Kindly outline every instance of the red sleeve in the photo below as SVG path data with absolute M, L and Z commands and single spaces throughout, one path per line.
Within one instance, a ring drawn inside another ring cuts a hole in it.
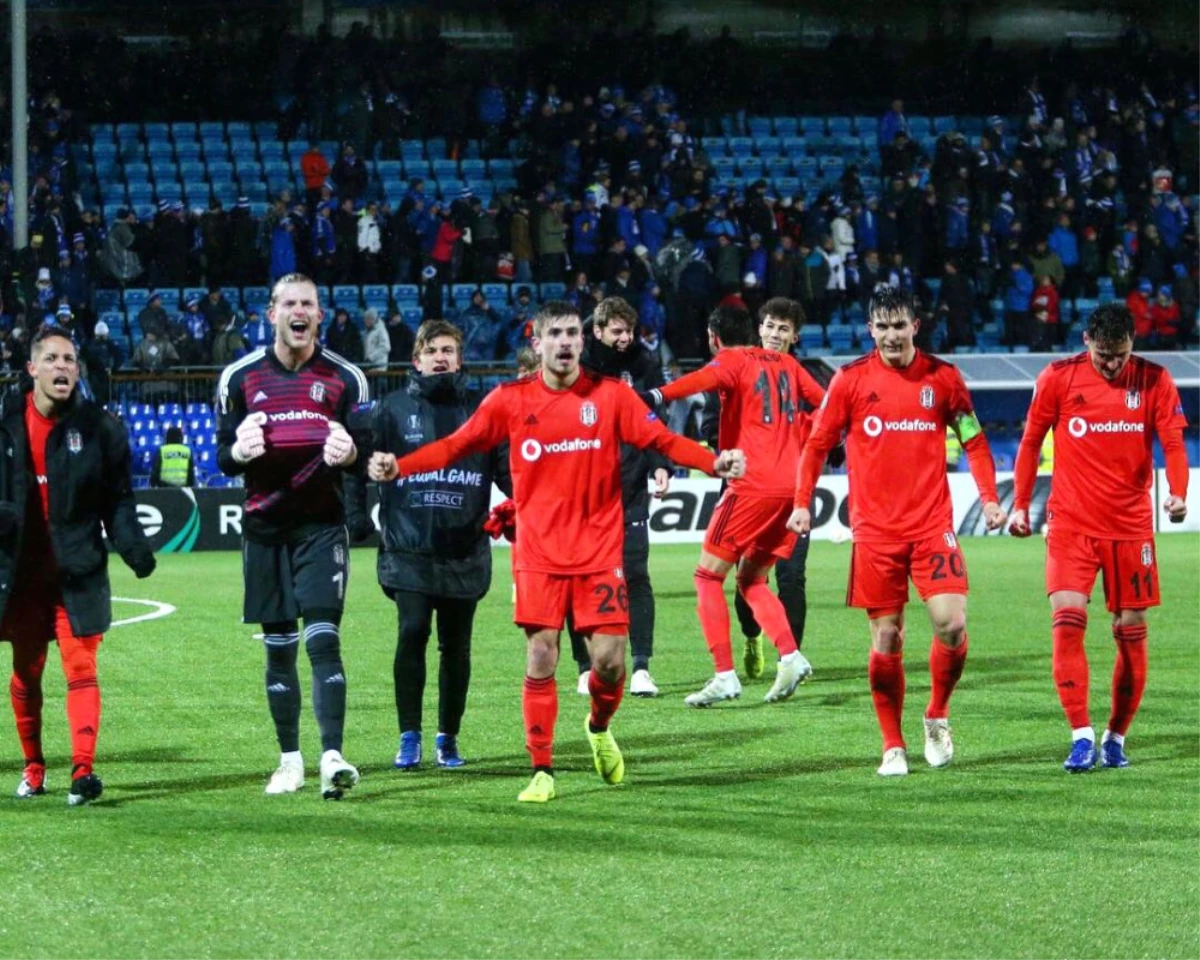
M 1054 367 L 1047 367 L 1038 378 L 1026 419 L 1026 424 L 1018 449 L 1014 466 L 1014 509 L 1028 511 L 1036 481 L 1041 448 L 1045 436 L 1056 420 L 1058 403 Z
M 501 389 L 495 389 L 487 396 L 473 415 L 454 433 L 440 440 L 427 444 L 410 454 L 399 459 L 397 465 L 399 476 L 405 476 L 440 469 L 457 461 L 467 455 L 486 451 L 494 447 L 507 438 L 506 396 Z
M 794 504 L 798 508 L 808 508 L 825 460 L 829 452 L 840 440 L 850 420 L 850 387 L 843 372 L 839 371 L 835 375 L 816 415 L 813 429 L 804 447 L 798 464 Z
M 983 503 L 998 503 L 999 499 L 996 484 L 996 472 L 994 460 L 986 436 L 981 432 L 962 445 L 968 460 L 968 465 Z
M 621 441 L 642 449 L 653 448 L 677 464 L 713 475 L 714 457 L 712 452 L 694 442 L 671 432 L 662 423 L 653 411 L 649 411 L 630 388 L 622 385 L 617 396 L 618 416 L 618 425 Z
M 1156 391 L 1155 429 L 1164 454 L 1165 467 L 1169 490 L 1172 495 L 1186 499 L 1189 480 L 1189 468 L 1183 436 L 1187 423 L 1177 388 L 1169 372 L 1163 369 Z
M 721 355 L 702 368 L 678 379 L 660 389 L 663 401 L 667 402 L 722 388 L 730 389 L 736 386 L 739 366 L 737 353 L 733 351 L 722 351 Z

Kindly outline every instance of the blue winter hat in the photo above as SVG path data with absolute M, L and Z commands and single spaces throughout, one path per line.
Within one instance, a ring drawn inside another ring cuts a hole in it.
M 74 233 L 72 243 L 86 243 L 85 237 L 83 233 Z
M 422 272 L 422 278 L 427 281 L 433 280 L 437 275 L 437 270 L 434 266 L 430 265 L 424 268 Z
M 690 195 L 684 199 L 684 205 L 686 209 L 691 210 L 697 207 L 699 202 L 695 196 Z
M 1169 284 L 1162 284 L 1158 290 L 1159 295 L 1169 298 L 1173 297 L 1173 287 Z
M 188 308 L 195 306 L 199 306 L 200 300 L 196 297 L 191 297 L 187 299 L 185 306 Z
M 1003 118 L 998 115 L 990 115 L 987 120 L 988 127 L 994 127 L 1003 126 L 1004 122 Z
M 955 202 L 955 206 L 959 208 L 965 208 L 969 207 L 969 201 L 967 197 L 963 195 L 961 195 L 956 198 Z
M 1001 201 L 1004 203 L 1011 203 L 1013 199 L 1013 194 L 1009 191 L 1004 191 L 1001 195 Z
M 1178 279 L 1184 279 L 1187 275 L 1187 267 L 1182 263 L 1175 263 L 1173 266 L 1173 272 Z
M 250 203 L 248 197 L 244 196 L 239 196 L 236 201 L 235 208 L 246 209 L 250 209 Z
M 611 103 L 604 103 L 600 109 L 600 115 L 605 118 L 611 118 L 615 113 L 615 105 Z
M 640 172 L 641 168 L 641 163 L 637 160 L 631 160 L 628 165 L 628 171 L 632 173 L 635 172 Z
M 56 311 L 56 316 L 61 317 L 69 317 L 73 316 L 72 310 L 68 304 L 61 304 Z M 1168 293 L 1170 288 L 1166 286 Z
M 693 250 L 690 258 L 692 261 L 701 262 L 705 260 L 705 252 L 702 245 L 697 244 Z
M 167 212 L 170 208 L 170 202 L 166 200 L 159 200 L 157 206 L 158 210 L 161 212 Z
M 473 197 L 473 190 L 468 186 L 464 186 L 460 191 L 458 196 L 460 200 L 466 200 Z
M 1147 294 L 1153 293 L 1154 289 L 1152 282 L 1148 278 L 1143 278 L 1139 281 L 1138 288 L 1139 292 Z

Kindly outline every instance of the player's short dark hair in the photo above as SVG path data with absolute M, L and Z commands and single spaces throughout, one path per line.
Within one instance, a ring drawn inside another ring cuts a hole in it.
M 565 300 L 551 300 L 544 303 L 535 314 L 532 321 L 533 336 L 540 337 L 544 334 L 546 324 L 552 320 L 562 318 L 572 318 L 581 319 L 579 308 Z
M 181 428 L 177 426 L 171 426 L 166 430 L 165 437 L 165 443 L 170 444 L 179 444 L 183 442 L 183 432 Z
M 758 316 L 760 324 L 769 316 L 791 323 L 796 332 L 806 323 L 806 316 L 802 306 L 799 302 L 785 297 L 773 297 L 765 302 L 759 309 Z
M 420 325 L 416 334 L 413 350 L 413 358 L 417 359 L 425 347 L 435 338 L 445 336 L 455 339 L 458 354 L 461 360 L 463 343 L 463 335 L 460 329 L 453 324 L 443 319 L 433 319 L 425 321 Z
M 71 332 L 63 326 L 51 323 L 43 323 L 36 331 L 30 343 L 30 357 L 36 356 L 39 352 L 40 344 L 48 339 L 58 337 L 74 343 Z
M 293 272 L 282 276 L 272 285 L 269 306 L 274 306 L 277 298 L 277 292 L 280 286 L 289 284 L 302 283 L 307 283 L 312 285 L 317 289 L 317 285 L 313 279 L 306 275 L 298 272 Z
M 911 295 L 896 287 L 890 285 L 878 284 L 869 301 L 867 313 L 868 319 L 873 323 L 877 316 L 882 317 L 900 315 L 906 315 L 911 321 L 917 318 L 916 308 Z
M 1089 339 L 1098 343 L 1111 345 L 1120 344 L 1134 335 L 1134 318 L 1132 313 L 1122 301 L 1112 301 L 1101 305 L 1094 309 L 1088 319 L 1087 332 Z
M 748 311 L 734 306 L 718 306 L 710 314 L 707 322 L 708 330 L 716 336 L 724 346 L 749 346 L 757 343 L 757 333 L 753 319 Z
M 604 330 L 612 320 L 620 320 L 625 322 L 631 330 L 636 331 L 638 316 L 637 310 L 623 298 L 618 296 L 608 296 L 599 302 L 593 312 L 593 322 L 596 330 Z

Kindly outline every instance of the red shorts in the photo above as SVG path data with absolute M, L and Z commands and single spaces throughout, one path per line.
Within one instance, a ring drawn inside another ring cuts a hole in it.
M 900 612 L 909 599 L 908 580 L 912 579 L 922 600 L 926 601 L 937 594 L 968 594 L 968 579 L 965 561 L 955 533 L 946 533 L 914 542 L 857 542 L 853 544 L 847 600 L 847 606 L 885 612 Z
M 1077 592 L 1090 597 L 1098 571 L 1102 574 L 1107 609 L 1114 613 L 1122 609 L 1143 609 L 1160 605 L 1160 589 L 1154 540 L 1151 536 L 1133 540 L 1102 539 L 1062 530 L 1052 523 L 1047 537 L 1046 572 L 1046 587 L 1048 595 L 1061 591 Z
M 559 575 L 518 570 L 514 575 L 515 602 L 514 623 L 524 628 L 561 630 L 569 613 L 575 629 L 582 633 L 626 634 L 629 630 L 628 591 L 621 567 L 616 567 L 602 572 L 574 575 Z
M 718 503 L 708 523 L 704 543 L 704 550 L 730 563 L 735 563 L 744 556 L 759 556 L 768 562 L 770 558 L 785 559 L 790 557 L 795 546 L 797 535 L 787 529 L 786 524 L 793 508 L 791 498 L 768 498 L 736 493 L 727 490 Z

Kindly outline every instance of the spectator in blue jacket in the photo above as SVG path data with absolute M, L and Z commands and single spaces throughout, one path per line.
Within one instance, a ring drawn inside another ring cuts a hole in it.
M 854 224 L 856 245 L 857 249 L 862 252 L 869 250 L 878 249 L 879 241 L 878 227 L 879 207 L 879 199 L 876 193 L 868 193 L 865 198 L 864 204 L 856 213 Z
M 294 225 L 290 216 L 284 216 L 274 228 L 272 232 L 270 254 L 270 281 L 273 285 L 280 277 L 296 271 L 296 253 L 293 238 Z
M 662 212 L 662 201 L 654 197 L 646 203 L 638 212 L 642 236 L 642 243 L 648 250 L 652 258 L 657 256 L 666 239 L 669 229 L 668 223 Z
M 753 233 L 749 236 L 747 249 L 742 274 L 753 273 L 758 280 L 761 287 L 768 275 L 768 262 L 767 253 L 762 243 L 762 236 L 757 233 Z
M 250 309 L 247 314 L 247 318 L 244 330 L 241 332 L 251 351 L 268 346 L 274 341 L 274 329 L 269 320 L 256 309 Z
M 597 209 L 597 201 L 595 192 L 589 191 L 585 195 L 584 207 L 572 218 L 571 241 L 572 258 L 578 269 L 586 273 L 590 276 L 596 273 L 596 265 L 600 250 L 600 215 Z
M 891 145 L 897 134 L 902 132 L 908 134 L 908 124 L 903 112 L 903 102 L 899 99 L 894 99 L 888 111 L 883 114 L 878 123 L 878 141 L 880 149 Z
M 1016 215 L 1013 205 L 1013 192 L 1005 190 L 1001 195 L 1000 200 L 993 213 L 991 221 L 991 231 L 997 242 L 1001 243 L 1010 236 Z
M 656 282 L 651 282 L 646 287 L 641 297 L 638 308 L 639 312 L 639 323 L 642 330 L 647 331 L 657 338 L 662 338 L 666 331 L 666 311 L 661 299 L 661 286 Z
M 1063 213 L 1058 216 L 1057 224 L 1050 234 L 1048 240 L 1049 249 L 1058 254 L 1064 268 L 1064 279 L 1060 293 L 1061 298 L 1074 301 L 1078 297 L 1081 279 L 1081 261 L 1078 237 L 1072 228 L 1070 214 Z
M 958 196 L 947 212 L 946 221 L 945 246 L 948 252 L 959 253 L 968 247 L 969 240 L 969 202 L 967 196 Z
M 1010 264 L 1009 282 L 1005 295 L 1004 335 L 1006 345 L 1013 346 L 1030 343 L 1029 318 L 1029 312 L 1035 285 L 1034 280 L 1021 259 L 1014 257 Z
M 478 117 L 488 136 L 493 136 L 505 123 L 507 119 L 507 105 L 504 90 L 499 83 L 496 77 L 492 75 L 480 91 L 478 98 Z
M 636 214 L 640 199 L 636 194 L 628 197 L 622 192 L 615 192 L 610 199 L 610 204 L 614 220 L 616 237 L 626 240 L 626 249 L 631 250 L 641 243 L 641 233 Z
M 503 321 L 500 315 L 488 302 L 482 291 L 478 289 L 472 295 L 470 306 L 465 309 L 459 319 L 459 325 L 463 332 L 462 359 L 470 361 L 491 361 L 497 359 L 497 343 L 503 327 Z
M 1154 220 L 1164 247 L 1168 250 L 1172 257 L 1178 257 L 1180 244 L 1189 224 L 1189 219 L 1187 211 L 1176 194 L 1170 193 L 1161 198 L 1161 202 L 1154 208 Z

